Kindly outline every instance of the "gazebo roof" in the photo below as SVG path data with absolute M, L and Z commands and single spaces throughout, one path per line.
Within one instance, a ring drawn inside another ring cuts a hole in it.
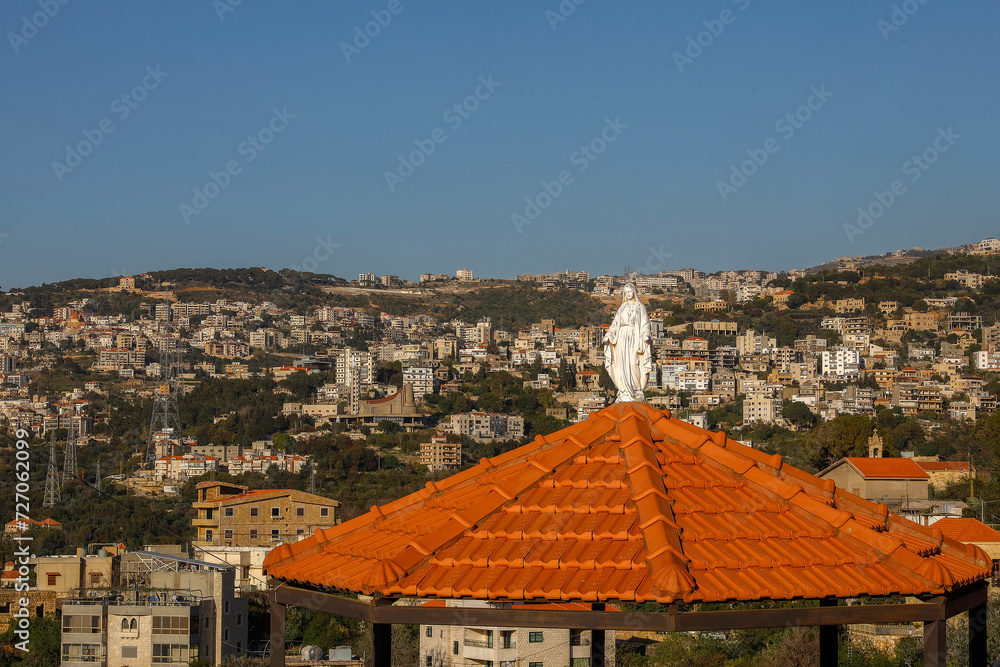
M 621 403 L 592 414 L 588 420 L 491 459 L 412 494 L 293 544 L 282 544 L 269 553 L 263 565 L 268 575 L 288 584 L 390 597 L 465 598 L 540 601 L 648 601 L 661 603 L 929 594 L 942 594 L 988 578 L 992 563 L 984 551 L 942 536 L 941 530 L 919 526 L 859 497 L 753 449 L 639 403 Z

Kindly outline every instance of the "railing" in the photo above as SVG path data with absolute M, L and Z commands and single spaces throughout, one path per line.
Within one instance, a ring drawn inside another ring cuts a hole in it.
M 848 626 L 849 631 L 856 632 L 863 634 L 878 636 L 895 636 L 899 637 L 914 636 L 919 637 L 923 635 L 923 631 L 921 627 L 910 625 L 900 625 L 854 624 Z
M 571 637 L 570 642 L 570 646 L 590 646 L 591 642 L 590 638 L 575 637 Z
M 484 640 L 464 639 L 464 645 L 467 646 L 481 648 L 486 648 L 493 649 L 493 640 Z

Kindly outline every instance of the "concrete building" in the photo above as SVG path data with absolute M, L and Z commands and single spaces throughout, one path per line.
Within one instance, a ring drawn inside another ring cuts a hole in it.
M 591 662 L 592 634 L 590 630 L 537 628 L 454 626 L 421 625 L 419 630 L 420 648 L 420 667 L 478 667 L 512 665 L 535 667 L 589 666 Z M 425 606 L 485 607 L 542 610 L 548 608 L 556 610 L 586 610 L 590 606 L 580 603 L 558 603 L 538 605 L 522 605 L 469 600 L 449 600 L 425 603 Z M 604 638 L 606 661 L 608 667 L 614 666 L 615 631 L 607 631 Z
M 445 436 L 432 436 L 430 443 L 420 443 L 420 463 L 427 466 L 429 471 L 450 470 L 456 470 L 461 467 L 462 447 L 461 443 L 449 443 Z
M 402 373 L 403 377 L 403 382 L 410 384 L 413 388 L 413 397 L 415 401 L 420 401 L 424 396 L 435 393 L 435 376 L 432 368 L 428 367 L 408 367 L 403 369 Z
M 191 543 L 198 547 L 224 546 L 229 547 L 255 547 L 294 542 L 322 528 L 328 528 L 337 524 L 337 501 L 293 489 L 268 489 L 249 491 L 244 486 L 220 482 L 201 482 L 197 488 L 198 500 L 191 504 L 198 514 L 192 521 L 198 532 L 197 539 Z
M 908 500 L 926 500 L 928 496 L 928 484 L 930 477 L 919 465 L 910 458 L 869 458 L 847 457 L 833 464 L 818 475 L 821 479 L 833 479 L 838 487 L 875 502 L 882 502 Z
M 174 663 L 185 664 L 198 658 L 217 665 L 229 658 L 243 655 L 248 650 L 248 600 L 235 596 L 233 567 L 154 552 L 133 552 L 123 555 L 132 561 L 129 577 L 116 581 L 99 596 L 78 595 L 63 602 L 61 637 L 61 665 L 68 667 L 91 667 L 94 663 L 110 667 Z
M 455 434 L 468 436 L 476 440 L 511 439 L 518 439 L 524 436 L 524 421 L 522 417 L 515 415 L 479 412 L 471 412 L 454 415 L 452 419 L 453 430 Z
M 861 353 L 857 350 L 839 348 L 835 349 L 821 352 L 821 373 L 827 377 L 854 377 L 858 375 L 861 364 Z

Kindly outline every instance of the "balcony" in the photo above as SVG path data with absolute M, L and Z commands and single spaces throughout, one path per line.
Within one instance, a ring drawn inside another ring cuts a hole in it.
M 197 527 L 216 527 L 220 524 L 217 518 L 196 518 L 192 520 L 192 526 Z

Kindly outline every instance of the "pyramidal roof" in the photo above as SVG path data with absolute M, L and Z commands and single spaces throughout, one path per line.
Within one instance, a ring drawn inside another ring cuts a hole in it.
M 780 455 L 768 456 L 729 439 L 724 434 L 697 428 L 641 403 L 621 403 L 592 414 L 589 419 L 491 459 L 412 494 L 293 544 L 282 544 L 269 553 L 263 566 L 269 575 L 287 583 L 376 595 L 520 600 L 696 602 L 939 593 L 989 577 L 991 562 L 983 550 L 943 537 L 938 529 L 923 527 L 782 462 Z

